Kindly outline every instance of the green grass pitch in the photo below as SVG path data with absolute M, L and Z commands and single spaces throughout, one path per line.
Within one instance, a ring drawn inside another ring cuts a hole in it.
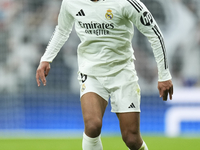
M 81 138 L 77 138 L 69 139 L 65 138 L 67 139 L 0 139 L 0 150 L 81 150 L 81 144 L 82 140 Z M 191 150 L 195 149 L 196 150 L 200 150 L 200 138 L 171 138 L 161 137 L 151 136 L 153 137 L 148 136 L 144 136 L 143 138 L 147 144 L 149 148 L 149 150 Z M 105 150 L 128 150 L 127 148 L 121 139 L 121 137 L 102 137 L 102 141 L 104 149 Z

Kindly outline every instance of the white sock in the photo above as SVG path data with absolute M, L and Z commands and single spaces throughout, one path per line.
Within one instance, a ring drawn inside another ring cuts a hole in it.
M 88 137 L 84 132 L 83 134 L 82 149 L 85 150 L 103 150 L 103 148 L 100 136 L 96 137 L 97 138 L 92 138 Z
M 143 143 L 140 149 L 138 150 L 148 150 L 148 148 L 145 142 L 143 140 Z
M 148 148 L 145 142 L 143 140 L 143 143 L 139 150 L 148 150 Z M 129 148 L 129 150 L 130 150 L 130 149 Z

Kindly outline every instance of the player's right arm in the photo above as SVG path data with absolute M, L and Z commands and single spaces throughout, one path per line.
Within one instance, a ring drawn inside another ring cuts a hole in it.
M 50 63 L 48 62 L 41 62 L 38 67 L 36 73 L 36 81 L 38 86 L 40 86 L 41 82 L 40 81 L 40 78 L 44 86 L 46 86 L 46 77 L 48 74 L 50 70 Z
M 56 56 L 58 52 L 59 52 L 61 48 L 67 40 L 72 29 L 74 23 L 74 19 L 68 11 L 67 4 L 67 0 L 63 0 L 58 18 L 58 24 L 55 29 L 55 31 L 47 47 L 45 52 L 40 61 L 36 74 L 36 80 L 39 87 L 40 85 L 40 78 L 43 83 L 43 85 L 46 85 L 46 78 L 44 78 L 48 75 L 50 68 L 50 64 Z

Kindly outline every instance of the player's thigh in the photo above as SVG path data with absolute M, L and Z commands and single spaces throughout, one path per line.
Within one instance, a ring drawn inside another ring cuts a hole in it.
M 108 99 L 109 99 L 109 94 L 107 91 L 94 76 L 90 76 L 80 73 L 79 74 L 78 79 L 80 84 L 80 88 L 81 104 L 84 121 L 85 121 L 97 118 L 97 119 L 102 118 L 106 108 Z
M 118 119 L 119 119 L 120 127 L 122 135 L 126 135 L 130 133 L 140 137 L 140 112 L 129 112 L 125 113 L 117 113 Z
M 83 117 L 85 122 L 92 120 L 101 119 L 102 119 L 108 102 L 102 98 L 102 97 L 97 94 L 93 92 L 87 92 L 89 93 L 85 93 L 81 98 L 81 105 Z
M 118 113 L 117 115 L 119 119 L 120 123 L 120 127 L 122 135 L 123 140 L 130 149 L 139 149 L 141 146 L 143 142 L 140 132 L 140 113 L 138 112 L 128 112 L 126 113 Z

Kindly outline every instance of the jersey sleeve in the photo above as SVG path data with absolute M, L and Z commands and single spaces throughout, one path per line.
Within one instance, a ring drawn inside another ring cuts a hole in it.
M 159 28 L 155 20 L 152 15 L 143 3 L 138 0 L 127 0 L 123 8 L 122 7 L 123 16 L 129 19 L 137 28 L 140 32 L 148 38 L 148 40 L 151 44 L 151 46 L 153 50 L 154 56 L 157 63 L 158 71 L 158 81 L 166 81 L 171 79 L 172 78 L 168 67 L 166 51 L 164 41 L 164 39 L 160 29 Z
M 56 27 L 52 37 L 49 43 L 43 56 L 42 57 L 40 62 L 44 61 L 51 62 L 52 62 L 55 57 L 62 47 L 67 40 L 72 30 L 74 22 L 74 19 L 70 14 L 67 9 L 67 5 L 65 0 L 63 0 L 60 11 L 58 18 L 58 25 Z

